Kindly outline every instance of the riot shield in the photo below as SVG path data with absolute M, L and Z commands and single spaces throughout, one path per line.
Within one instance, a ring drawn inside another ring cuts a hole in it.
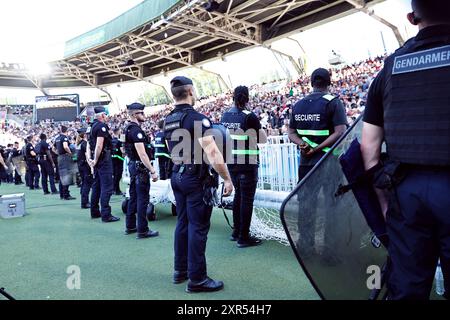
M 62 185 L 65 186 L 69 186 L 73 184 L 74 182 L 74 177 L 77 171 L 77 166 L 76 162 L 74 162 L 71 156 L 67 154 L 63 155 L 58 156 L 58 165 L 60 180 Z
M 301 266 L 321 298 L 329 300 L 362 300 L 375 299 L 382 296 L 381 291 L 383 284 L 383 272 L 387 259 L 387 253 L 383 246 L 373 243 L 373 235 L 352 192 L 341 195 L 336 194 L 340 187 L 348 184 L 340 164 L 339 158 L 348 148 L 354 139 L 360 137 L 362 129 L 362 121 L 358 120 L 346 133 L 298 186 L 284 202 L 281 209 L 281 219 L 293 250 Z
M 11 161 L 18 173 L 23 177 L 25 177 L 26 172 L 27 168 L 26 163 L 23 158 L 23 156 L 12 157 Z

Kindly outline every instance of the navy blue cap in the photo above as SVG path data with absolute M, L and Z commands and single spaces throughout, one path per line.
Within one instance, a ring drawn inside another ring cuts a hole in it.
M 127 105 L 127 109 L 130 110 L 138 110 L 143 111 L 145 109 L 145 105 L 144 105 L 140 103 L 134 103 L 130 105 Z
M 331 78 L 330 74 L 328 70 L 323 68 L 318 68 L 320 69 L 316 69 L 312 74 L 311 78 L 311 82 L 313 86 L 317 82 L 315 81 L 320 81 L 324 82 L 328 85 L 331 85 Z
M 174 88 L 183 86 L 188 85 L 193 85 L 193 81 L 187 77 L 179 76 L 180 77 L 176 77 L 169 83 L 171 83 L 171 87 Z
M 106 108 L 101 106 L 97 107 L 95 107 L 94 110 L 95 114 L 106 113 Z
M 81 128 L 77 130 L 77 133 L 80 134 L 85 134 L 87 132 L 87 128 Z

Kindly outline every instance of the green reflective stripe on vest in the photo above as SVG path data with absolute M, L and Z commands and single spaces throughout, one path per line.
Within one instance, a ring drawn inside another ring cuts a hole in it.
M 260 154 L 259 150 L 233 150 L 232 153 L 234 155 L 250 155 L 248 156 L 254 155 L 258 155 Z
M 310 147 L 315 148 L 317 148 L 319 145 L 316 143 L 305 137 L 303 137 L 302 140 L 307 143 Z M 326 153 L 330 151 L 332 149 L 327 147 L 328 148 L 324 148 L 322 151 Z
M 155 157 L 166 157 L 170 159 L 171 157 L 169 154 L 165 153 L 155 153 Z
M 249 136 L 245 135 L 230 135 L 231 139 L 234 140 L 241 141 L 245 141 L 249 140 Z
M 124 158 L 117 155 L 113 155 L 112 158 L 116 158 L 122 161 L 126 161 L 125 160 Z
M 328 130 L 297 130 L 298 134 L 304 136 L 328 136 L 330 135 L 330 131 Z
M 155 147 L 160 148 L 164 148 L 167 147 L 163 144 L 156 144 Z

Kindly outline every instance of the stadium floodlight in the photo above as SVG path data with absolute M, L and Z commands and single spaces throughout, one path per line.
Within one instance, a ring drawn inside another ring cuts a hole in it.
M 52 71 L 50 67 L 47 63 L 30 63 L 32 64 L 27 64 L 27 68 L 25 68 L 29 71 L 31 75 L 39 77 L 50 75 L 51 71 Z

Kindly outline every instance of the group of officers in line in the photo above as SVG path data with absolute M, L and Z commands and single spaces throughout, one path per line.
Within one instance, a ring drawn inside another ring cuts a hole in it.
M 389 299 L 428 299 L 431 289 L 434 271 L 440 256 L 445 282 L 445 288 L 448 295 L 450 279 L 449 226 L 450 162 L 449 149 L 450 125 L 449 90 L 431 90 L 442 87 L 450 77 L 450 62 L 396 72 L 395 58 L 409 58 L 412 52 L 425 55 L 431 50 L 448 50 L 450 43 L 450 4 L 434 0 L 412 0 L 413 12 L 407 16 L 411 23 L 420 27 L 420 33 L 386 61 L 388 66 L 379 75 L 370 89 L 364 123 L 362 153 L 368 171 L 380 161 L 381 144 L 385 138 L 389 155 L 404 167 L 403 180 L 393 187 L 398 198 L 383 207 L 388 209 L 388 232 L 391 239 L 388 249 L 393 263 L 393 271 L 388 280 Z M 256 115 L 247 109 L 249 98 L 248 87 L 237 87 L 234 93 L 234 106 L 223 114 L 222 125 L 229 130 L 229 137 L 233 142 L 231 154 L 224 154 L 214 133 L 214 125 L 206 116 L 194 110 L 197 97 L 192 80 L 185 77 L 176 77 L 171 82 L 171 89 L 175 102 L 175 107 L 165 120 L 157 142 L 157 153 L 165 156 L 172 165 L 169 176 L 176 201 L 178 219 L 175 232 L 173 284 L 188 282 L 186 292 L 209 292 L 224 289 L 224 283 L 210 278 L 207 271 L 205 253 L 213 204 L 208 196 L 209 189 L 215 185 L 212 170 L 223 179 L 223 196 L 230 196 L 235 189 L 233 209 L 234 230 L 230 238 L 240 249 L 260 245 L 262 241 L 250 235 L 250 225 L 258 175 L 258 143 L 265 143 L 267 138 Z M 301 165 L 299 169 L 299 181 L 305 177 L 346 131 L 347 123 L 344 106 L 339 98 L 329 93 L 332 78 L 326 69 L 318 69 L 311 75 L 312 93 L 293 106 L 288 137 L 301 149 Z M 137 234 L 138 239 L 157 237 L 159 232 L 149 230 L 146 216 L 151 181 L 158 181 L 158 176 L 151 162 L 150 141 L 140 125 L 145 121 L 144 106 L 136 103 L 128 106 L 130 121 L 123 133 L 126 153 L 130 160 L 128 167 L 131 176 L 130 197 L 126 219 L 126 235 Z M 109 200 L 113 192 L 111 144 L 112 138 L 106 125 L 107 117 L 104 108 L 96 108 L 96 119 L 83 137 L 81 145 L 82 177 L 93 175 L 93 181 L 90 208 L 92 218 L 101 218 L 103 222 L 114 222 L 120 220 L 112 215 Z M 58 163 L 64 163 L 64 154 L 70 154 L 63 131 L 57 141 Z M 421 145 L 431 141 L 424 152 L 419 152 L 414 144 L 407 141 L 418 141 Z M 421 117 L 422 125 L 414 128 L 415 114 L 427 115 Z M 392 90 L 385 93 L 387 82 Z M 421 190 L 428 187 L 431 191 Z

